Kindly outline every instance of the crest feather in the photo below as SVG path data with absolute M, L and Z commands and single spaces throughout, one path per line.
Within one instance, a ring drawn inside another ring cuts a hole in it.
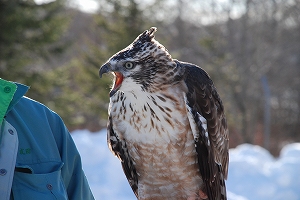
M 155 42 L 160 45 L 159 43 L 154 40 L 154 34 L 157 30 L 157 28 L 156 27 L 152 27 L 148 30 L 146 30 L 135 39 L 129 46 L 115 54 L 112 58 L 114 60 L 120 60 L 128 58 L 133 58 L 136 54 L 138 52 L 146 49 L 143 49 L 148 42 L 148 46 L 151 44 L 155 44 Z
M 152 27 L 148 30 L 146 30 L 136 38 L 132 45 L 134 46 L 138 46 L 142 44 L 147 42 L 151 42 L 154 37 L 155 37 L 154 34 L 157 30 L 157 28 L 156 27 Z

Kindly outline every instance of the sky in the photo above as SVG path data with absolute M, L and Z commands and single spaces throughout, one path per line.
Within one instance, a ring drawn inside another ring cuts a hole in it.
M 97 11 L 98 7 L 97 0 L 69 0 L 68 3 L 71 7 L 74 7 L 80 9 L 82 11 L 90 13 L 95 13 Z M 56 0 L 33 0 L 38 4 L 48 3 L 54 1 Z
M 99 7 L 98 2 L 100 1 L 94 0 L 67 0 L 69 6 L 76 8 L 84 12 L 91 13 L 95 13 Z M 234 8 L 231 8 L 231 17 L 236 18 L 234 17 L 240 16 L 241 12 L 243 12 L 242 6 L 237 2 L 234 2 Z M 216 10 L 224 8 L 229 6 L 230 5 L 229 0 L 217 0 L 218 3 L 216 7 Z M 211 6 L 211 2 L 210 4 L 209 1 L 194 1 L 195 4 L 200 3 L 202 7 L 206 5 L 207 6 Z M 56 0 L 33 0 L 38 4 L 46 3 L 51 2 Z M 175 0 L 165 0 L 171 3 Z M 146 0 L 148 2 L 151 2 L 151 0 Z M 144 0 L 140 2 L 144 2 Z
M 95 13 L 97 11 L 98 7 L 97 1 L 91 0 L 72 0 L 71 6 L 72 6 L 79 9 L 80 10 L 84 12 L 93 13 Z
M 212 0 L 204 0 L 200 1 L 194 0 L 195 1 L 185 0 L 181 0 L 185 3 L 189 1 L 189 4 L 185 4 L 188 8 L 188 11 L 183 13 L 183 17 L 189 20 L 193 23 L 200 23 L 204 25 L 217 22 L 215 21 L 222 21 L 228 17 L 228 10 L 230 10 L 229 16 L 233 19 L 240 17 L 244 13 L 245 7 L 242 1 L 220 0 L 210 1 Z M 69 6 L 77 9 L 87 13 L 97 13 L 99 6 L 99 1 L 101 4 L 101 0 L 66 0 Z M 141 7 L 147 7 L 147 5 L 152 4 L 153 0 L 137 0 L 137 2 L 140 2 Z M 56 0 L 34 0 L 37 4 L 41 4 L 51 2 Z M 174 8 L 174 3 L 178 0 L 165 0 L 169 5 L 170 3 L 170 8 Z M 157 15 L 161 14 L 161 12 L 157 12 Z
M 280 200 L 284 199 L 291 200 L 300 200 L 300 143 L 294 143 L 286 145 L 282 150 L 279 157 L 275 158 L 265 149 L 259 146 L 247 144 L 243 144 L 233 149 L 230 149 L 229 164 L 229 170 L 228 179 L 226 182 L 228 200 Z M 127 181 L 123 172 L 119 161 L 109 150 L 106 141 L 106 129 L 96 133 L 92 133 L 86 130 L 78 130 L 72 132 L 72 136 L 81 155 L 84 170 L 96 200 L 110 200 L 114 199 L 123 200 L 131 200 L 136 199 Z

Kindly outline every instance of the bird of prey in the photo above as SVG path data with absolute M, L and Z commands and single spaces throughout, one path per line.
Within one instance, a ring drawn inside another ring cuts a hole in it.
M 114 55 L 99 69 L 100 78 L 105 73 L 111 72 L 114 76 L 114 83 L 110 92 L 110 102 L 108 110 L 109 114 L 107 135 L 108 145 L 113 154 L 118 157 L 121 162 L 123 170 L 136 197 L 141 200 L 155 200 L 166 199 L 170 200 L 195 199 L 221 200 L 226 199 L 226 191 L 225 182 L 228 170 L 228 147 L 229 143 L 227 126 L 222 102 L 210 77 L 203 69 L 195 65 L 173 59 L 164 46 L 153 38 L 157 28 L 153 27 L 141 34 L 127 47 Z

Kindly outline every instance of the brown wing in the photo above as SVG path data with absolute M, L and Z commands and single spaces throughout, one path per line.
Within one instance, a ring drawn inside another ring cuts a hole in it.
M 110 117 L 109 117 L 107 129 L 108 129 L 107 135 L 107 139 L 108 145 L 110 149 L 114 154 L 114 155 L 118 157 L 121 162 L 123 170 L 130 185 L 133 191 L 137 198 L 138 198 L 138 176 L 134 165 L 128 152 L 127 146 L 125 140 L 121 140 L 115 132 L 113 128 L 112 118 Z
M 227 126 L 222 102 L 214 86 L 212 81 L 204 70 L 197 66 L 186 63 L 176 61 L 178 65 L 185 69 L 185 82 L 188 88 L 187 97 L 187 103 L 191 110 L 193 116 L 198 128 L 198 138 L 195 138 L 195 144 L 198 157 L 200 172 L 204 182 L 207 195 L 210 200 L 217 200 L 226 199 L 226 188 L 224 179 L 227 179 L 229 155 L 228 154 L 229 142 Z M 205 118 L 207 123 L 208 138 L 205 134 L 205 131 L 202 125 L 201 116 Z

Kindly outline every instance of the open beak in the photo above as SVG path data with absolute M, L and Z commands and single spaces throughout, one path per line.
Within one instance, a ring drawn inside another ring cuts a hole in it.
M 100 78 L 102 78 L 102 75 L 105 73 L 111 72 L 113 73 L 115 78 L 114 80 L 114 84 L 112 89 L 109 94 L 111 98 L 115 93 L 116 93 L 121 86 L 122 82 L 124 78 L 123 74 L 119 72 L 113 70 L 110 64 L 108 63 L 106 64 L 105 64 L 100 68 L 99 73 Z

